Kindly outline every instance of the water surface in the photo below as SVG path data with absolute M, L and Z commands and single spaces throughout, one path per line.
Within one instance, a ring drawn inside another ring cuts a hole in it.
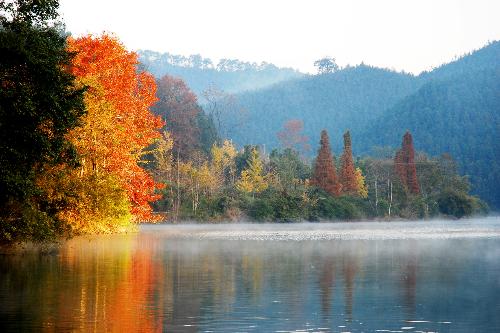
M 0 320 L 3 331 L 80 331 L 257 332 L 500 332 L 500 218 L 479 220 L 440 222 L 360 223 L 263 225 L 143 226 L 138 234 L 77 238 L 62 245 L 60 249 L 43 255 L 28 251 L 21 255 L 0 255 Z

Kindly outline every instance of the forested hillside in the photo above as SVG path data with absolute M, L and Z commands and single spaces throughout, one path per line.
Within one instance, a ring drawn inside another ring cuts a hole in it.
M 272 64 L 264 62 L 260 64 L 244 62 L 233 59 L 221 59 L 217 64 L 213 63 L 211 59 L 205 58 L 199 55 L 192 55 L 188 57 L 181 56 L 168 53 L 162 53 L 146 50 L 139 50 L 138 53 L 140 61 L 146 70 L 159 78 L 167 74 L 171 76 L 182 78 L 198 97 L 201 97 L 203 92 L 211 85 L 215 86 L 219 89 L 229 93 L 236 93 L 249 90 L 253 90 L 267 87 L 276 83 L 303 76 L 303 74 L 290 68 L 279 68 Z
M 414 134 L 416 148 L 434 156 L 447 152 L 458 162 L 461 172 L 470 176 L 474 192 L 494 206 L 500 208 L 500 164 L 498 160 L 500 153 L 500 71 L 496 70 L 482 71 L 456 75 L 441 81 L 435 80 L 426 84 L 417 92 L 401 101 L 362 132 L 358 139 L 357 146 L 358 152 L 367 152 L 366 148 L 375 145 L 397 146 L 398 138 L 408 129 Z
M 233 139 L 239 144 L 266 144 L 268 149 L 279 146 L 276 134 L 287 120 L 298 119 L 304 123 L 304 134 L 308 136 L 314 152 L 319 142 L 317 133 L 326 128 L 332 136 L 332 147 L 337 153 L 341 146 L 341 133 L 350 128 L 354 141 L 354 154 L 358 155 L 371 152 L 373 146 L 389 145 L 395 147 L 403 132 L 408 129 L 415 133 L 416 148 L 430 154 L 450 153 L 458 162 L 461 172 L 470 175 L 474 192 L 480 195 L 496 208 L 500 207 L 500 193 L 497 189 L 500 181 L 496 159 L 499 155 L 500 67 L 500 42 L 494 42 L 453 62 L 417 76 L 362 65 L 354 67 L 348 67 L 336 72 L 308 77 L 282 83 L 263 90 L 240 94 L 238 100 L 246 116 L 245 126 L 238 130 Z
M 233 138 L 238 144 L 265 144 L 271 147 L 277 147 L 279 142 L 276 133 L 281 130 L 285 122 L 291 119 L 301 119 L 304 123 L 304 134 L 310 138 L 312 144 L 316 147 L 319 140 L 317 136 L 321 129 L 327 129 L 332 135 L 332 147 L 337 150 L 341 147 L 340 135 L 345 129 L 349 129 L 355 135 L 372 121 L 383 114 L 385 110 L 403 98 L 417 91 L 420 86 L 419 81 L 410 75 L 372 67 L 362 65 L 355 67 L 350 67 L 334 73 L 313 76 L 283 83 L 261 91 L 251 92 L 239 95 L 238 102 L 245 111 L 246 123 Z

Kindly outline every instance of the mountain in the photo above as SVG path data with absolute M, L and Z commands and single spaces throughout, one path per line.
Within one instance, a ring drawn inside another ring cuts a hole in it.
M 239 105 L 246 110 L 246 124 L 234 135 L 233 140 L 239 144 L 266 144 L 268 149 L 278 146 L 276 134 L 288 119 L 301 119 L 304 123 L 304 131 L 316 149 L 321 129 L 328 129 L 335 155 L 340 155 L 342 133 L 348 128 L 352 132 L 354 154 L 366 154 L 375 146 L 387 145 L 397 147 L 405 130 L 412 131 L 416 148 L 432 155 L 450 153 L 458 162 L 461 172 L 470 176 L 474 192 L 484 198 L 495 208 L 500 209 L 500 174 L 499 169 L 500 143 L 500 42 L 496 41 L 453 62 L 417 76 L 362 65 L 343 69 L 333 73 L 305 77 L 285 82 L 257 91 L 238 94 Z
M 228 93 L 237 93 L 245 91 L 260 89 L 288 80 L 301 77 L 305 75 L 291 68 L 280 68 L 272 64 L 264 62 L 260 64 L 244 62 L 232 59 L 221 59 L 216 65 L 210 59 L 197 55 L 192 55 L 188 57 L 181 56 L 168 53 L 160 53 L 148 50 L 139 50 L 138 52 L 140 62 L 144 68 L 158 78 L 166 74 L 173 76 L 182 78 L 195 93 L 199 98 L 210 85 L 214 85 L 218 88 Z
M 387 111 L 383 116 L 375 120 L 361 132 L 356 143 L 359 152 L 375 144 L 391 146 L 398 145 L 405 130 L 411 130 L 417 148 L 433 155 L 448 153 L 457 161 L 462 174 L 470 175 L 470 179 L 473 186 L 473 192 L 490 203 L 494 207 L 500 207 L 500 149 L 500 67 L 495 70 L 481 70 L 474 72 L 459 73 L 441 80 L 433 80 L 425 84 L 414 94 L 405 98 Z
M 245 126 L 232 138 L 237 144 L 265 144 L 271 148 L 279 145 L 276 134 L 287 120 L 298 119 L 304 122 L 304 134 L 311 138 L 315 145 L 318 140 L 319 132 L 324 128 L 328 130 L 334 149 L 340 149 L 342 133 L 348 128 L 354 133 L 358 132 L 400 100 L 418 90 L 420 83 L 414 76 L 382 69 L 361 65 L 356 67 L 350 67 L 334 73 L 303 78 L 278 84 L 266 89 L 237 95 L 239 104 L 246 112 Z

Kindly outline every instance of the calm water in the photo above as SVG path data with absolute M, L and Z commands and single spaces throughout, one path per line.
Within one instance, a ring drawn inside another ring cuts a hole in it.
M 49 254 L 40 255 L 29 251 L 21 255 L 0 255 L 0 321 L 2 331 L 85 331 L 252 332 L 500 332 L 500 218 L 492 218 L 479 221 L 392 223 L 307 224 L 273 226 L 267 225 L 193 226 L 146 226 L 138 234 L 74 239 Z

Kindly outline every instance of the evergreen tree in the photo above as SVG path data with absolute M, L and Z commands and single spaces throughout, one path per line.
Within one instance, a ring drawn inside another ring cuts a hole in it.
M 57 25 L 57 11 L 59 4 L 57 0 L 45 1 L 14 0 L 16 1 L 0 1 L 0 241 L 10 242 L 30 238 L 41 239 L 53 236 L 62 231 L 62 226 L 56 216 L 64 202 L 59 202 L 54 206 L 50 205 L 36 182 L 36 177 L 48 166 L 63 162 L 74 166 L 75 158 L 74 149 L 65 136 L 68 131 L 76 126 L 84 112 L 83 101 L 83 91 L 74 86 L 74 76 L 67 70 L 73 56 L 66 48 L 66 39 Z
M 324 190 L 333 196 L 337 196 L 340 195 L 341 187 L 337 179 L 335 167 L 334 158 L 331 152 L 328 134 L 325 129 L 321 132 L 320 147 L 316 160 L 314 168 L 313 176 L 311 180 L 311 184 L 320 188 Z
M 417 177 L 415 161 L 414 162 L 415 155 L 412 136 L 408 130 L 403 137 L 402 147 L 396 154 L 394 160 L 396 174 L 398 175 L 403 185 L 410 193 L 415 194 L 420 194 L 420 189 Z
M 342 193 L 349 195 L 358 195 L 358 182 L 356 178 L 356 171 L 354 165 L 352 153 L 352 149 L 351 138 L 348 130 L 344 135 L 344 150 L 341 159 L 341 165 L 340 180 L 342 187 Z

